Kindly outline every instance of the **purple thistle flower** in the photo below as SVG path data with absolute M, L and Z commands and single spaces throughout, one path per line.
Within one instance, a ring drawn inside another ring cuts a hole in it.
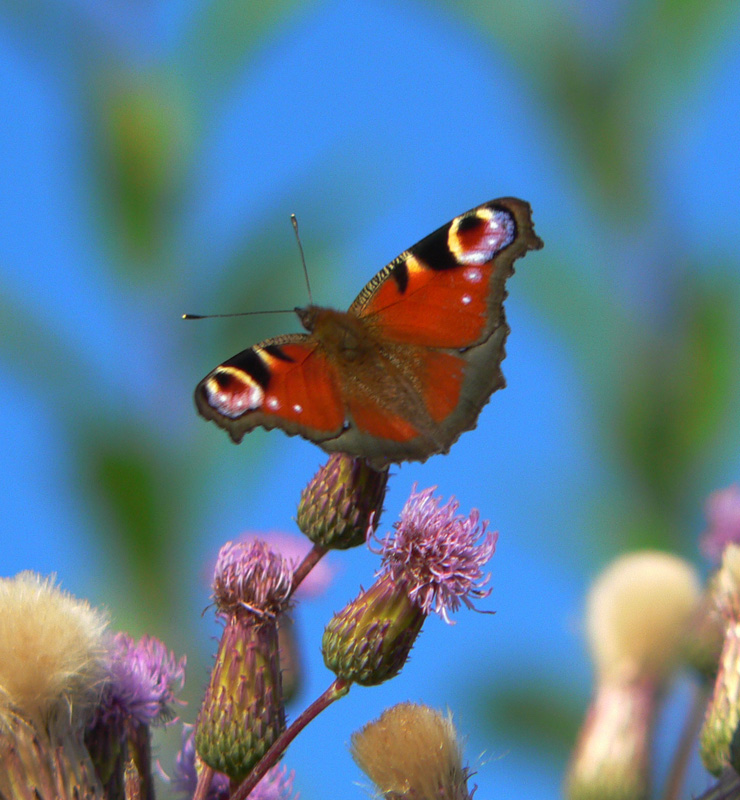
M 410 599 L 427 615 L 433 611 L 450 624 L 448 612 L 458 610 L 462 601 L 470 609 L 475 608 L 470 598 L 483 599 L 491 593 L 491 589 L 483 589 L 491 574 L 483 575 L 481 567 L 494 555 L 498 533 L 487 532 L 488 521 L 479 522 L 479 512 L 474 509 L 467 517 L 456 514 L 460 504 L 453 498 L 440 508 L 441 499 L 433 497 L 434 487 L 416 493 L 415 486 L 401 513 L 400 520 L 394 525 L 395 533 L 387 535 L 381 542 L 382 566 L 377 575 L 387 574 L 396 582 L 404 582 Z
M 227 542 L 220 550 L 214 571 L 213 594 L 220 613 L 232 613 L 241 607 L 259 614 L 276 615 L 284 609 L 291 590 L 293 570 L 289 561 L 270 549 L 264 541 L 256 540 Z
M 706 557 L 719 564 L 726 546 L 731 543 L 740 544 L 740 484 L 734 484 L 726 488 L 713 492 L 707 499 L 705 509 L 708 522 L 708 526 L 702 535 L 700 544 L 702 552 Z
M 186 798 L 192 797 L 196 789 L 198 776 L 195 764 L 196 755 L 193 725 L 183 724 L 182 747 L 176 757 L 173 775 L 169 781 L 174 791 Z M 294 772 L 288 773 L 286 766 L 275 765 L 264 777 L 248 796 L 249 800 L 291 800 L 293 791 Z M 229 778 L 222 773 L 214 772 L 212 780 L 207 796 L 207 800 L 227 800 L 230 795 Z
M 174 715 L 170 704 L 176 702 L 175 694 L 183 687 L 186 660 L 184 656 L 178 661 L 162 642 L 154 637 L 145 636 L 137 643 L 126 633 L 118 633 L 112 638 L 108 661 L 108 682 L 103 692 L 98 712 L 98 721 L 105 725 L 115 724 L 121 726 L 124 720 L 130 719 L 139 724 L 144 725 L 166 720 Z

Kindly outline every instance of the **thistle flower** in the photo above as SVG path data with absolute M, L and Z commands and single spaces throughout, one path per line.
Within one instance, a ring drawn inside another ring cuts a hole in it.
M 680 655 L 686 628 L 699 600 L 699 582 L 692 566 L 676 556 L 657 552 L 639 552 L 620 557 L 597 579 L 588 596 L 586 621 L 590 647 L 596 670 L 595 692 L 572 758 L 566 782 L 566 797 L 572 800 L 636 800 L 649 796 L 650 743 L 657 704 Z
M 417 493 L 413 490 L 401 513 L 400 521 L 394 525 L 395 535 L 388 534 L 382 541 L 383 572 L 391 576 L 394 581 L 408 585 L 409 596 L 425 614 L 436 612 L 449 624 L 448 611 L 457 612 L 462 601 L 469 609 L 475 609 L 470 597 L 481 599 L 490 596 L 491 590 L 481 588 L 490 580 L 490 574 L 483 576 L 482 568 L 494 554 L 498 533 L 487 532 L 487 520 L 481 523 L 478 510 L 473 509 L 468 517 L 456 514 L 460 504 L 453 499 L 440 508 L 440 498 L 433 497 L 435 486 Z
M 125 633 L 117 633 L 110 641 L 106 665 L 107 679 L 92 723 L 84 735 L 87 747 L 109 797 L 122 796 L 125 771 L 135 765 L 141 798 L 153 796 L 150 765 L 150 725 L 167 721 L 173 714 L 172 707 L 176 694 L 184 684 L 185 657 L 178 661 L 162 642 L 153 637 L 143 637 L 138 643 Z
M 468 770 L 462 766 L 461 753 L 451 715 L 446 717 L 425 705 L 410 703 L 402 703 L 385 710 L 380 718 L 352 735 L 351 750 L 354 760 L 373 782 L 383 796 L 400 800 L 467 800 L 473 796 L 467 789 Z
M 395 676 L 403 666 L 426 617 L 433 611 L 449 622 L 448 612 L 457 610 L 462 603 L 473 609 L 471 598 L 487 597 L 490 591 L 482 589 L 490 577 L 482 574 L 481 567 L 495 552 L 496 534 L 486 533 L 487 523 L 480 523 L 477 510 L 466 517 L 455 515 L 459 505 L 453 500 L 441 507 L 439 499 L 432 497 L 433 488 L 410 496 L 395 527 L 395 534 L 386 536 L 381 543 L 382 564 L 374 584 L 333 617 L 324 633 L 322 644 L 325 665 L 343 680 L 368 685 L 375 685 Z
M 193 727 L 189 725 L 183 725 L 183 743 L 180 751 L 177 755 L 173 777 L 170 782 L 175 792 L 186 798 L 191 798 L 195 791 L 198 779 L 197 756 L 195 748 Z M 275 766 L 269 771 L 248 796 L 249 800 L 292 800 L 294 773 L 288 773 L 286 766 Z M 229 779 L 226 775 L 216 772 L 213 776 L 206 800 L 227 800 L 230 795 Z
M 709 496 L 706 503 L 706 514 L 708 522 L 708 526 L 701 538 L 701 549 L 705 556 L 717 564 L 721 561 L 723 552 L 726 546 L 731 543 L 740 544 L 740 484 L 734 484 L 724 489 L 716 491 Z
M 94 710 L 104 672 L 106 616 L 83 600 L 78 600 L 55 586 L 53 578 L 45 579 L 28 571 L 13 578 L 0 579 L 0 759 L 0 796 L 37 799 L 96 798 L 102 796 L 102 790 L 82 740 L 82 732 Z
M 715 775 L 720 775 L 730 764 L 736 771 L 740 763 L 740 755 L 738 743 L 738 731 L 740 727 L 740 684 L 737 679 L 740 674 L 740 545 L 730 543 L 725 549 L 721 567 L 712 584 L 714 600 L 724 623 L 725 636 L 712 698 L 708 706 L 704 725 L 700 737 L 700 744 L 702 759 L 706 768 Z
M 199 757 L 214 770 L 225 773 L 234 783 L 242 781 L 286 727 L 279 659 L 277 618 L 286 608 L 292 582 L 292 569 L 285 559 L 273 552 L 261 541 L 228 543 L 221 549 L 214 574 L 213 591 L 218 615 L 225 623 L 209 685 L 196 724 L 195 742 Z
M 368 529 L 377 527 L 382 509 L 388 478 L 387 467 L 379 471 L 373 468 L 363 459 L 338 453 L 331 456 L 326 464 L 322 466 L 302 493 L 296 520 L 301 531 L 315 544 L 327 549 L 347 549 L 365 543 Z

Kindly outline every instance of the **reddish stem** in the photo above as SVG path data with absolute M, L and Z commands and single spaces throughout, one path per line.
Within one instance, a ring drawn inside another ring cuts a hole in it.
M 707 704 L 709 697 L 709 692 L 705 687 L 695 686 L 690 711 L 685 723 L 680 740 L 673 758 L 662 800 L 679 800 L 693 746 L 696 741 L 704 719 Z
M 207 796 L 213 778 L 214 770 L 203 762 L 202 767 L 199 773 L 196 789 L 194 794 L 192 800 L 204 800 Z
M 304 558 L 300 565 L 296 569 L 293 576 L 293 581 L 290 594 L 292 595 L 310 572 L 328 551 L 327 549 L 315 543 L 312 548 Z
M 348 693 L 351 683 L 337 678 L 326 691 L 302 712 L 294 721 L 276 740 L 251 773 L 231 796 L 230 800 L 245 800 L 262 778 L 278 761 L 287 747 L 300 732 L 320 713 L 336 700 L 342 697 Z

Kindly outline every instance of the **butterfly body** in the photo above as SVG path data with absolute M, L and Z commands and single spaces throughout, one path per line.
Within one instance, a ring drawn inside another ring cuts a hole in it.
M 253 427 L 278 428 L 314 441 L 327 451 L 366 457 L 375 467 L 406 460 L 425 460 L 432 454 L 446 452 L 462 432 L 473 428 L 491 393 L 505 384 L 500 367 L 508 330 L 503 311 L 506 279 L 512 274 L 514 259 L 543 245 L 533 231 L 528 203 L 510 198 L 490 202 L 456 218 L 395 259 L 367 284 L 347 312 L 315 306 L 295 310 L 307 333 L 275 337 L 239 353 L 211 372 L 196 388 L 196 403 L 199 413 L 227 430 L 236 443 Z

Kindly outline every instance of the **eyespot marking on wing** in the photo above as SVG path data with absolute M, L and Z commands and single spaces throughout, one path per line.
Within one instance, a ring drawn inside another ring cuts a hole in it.
M 482 207 L 473 213 L 457 217 L 450 225 L 448 237 L 448 247 L 459 264 L 474 265 L 481 265 L 489 261 L 501 250 L 515 240 L 516 228 L 512 215 L 507 211 Z M 471 271 L 469 275 L 466 270 L 465 279 L 475 283 L 475 272 Z
M 222 366 L 213 371 L 211 376 L 204 381 L 203 387 L 208 404 L 217 411 L 225 416 L 234 419 L 238 418 L 247 412 L 260 407 L 263 403 L 265 395 L 264 389 L 252 376 L 243 370 L 228 366 Z

